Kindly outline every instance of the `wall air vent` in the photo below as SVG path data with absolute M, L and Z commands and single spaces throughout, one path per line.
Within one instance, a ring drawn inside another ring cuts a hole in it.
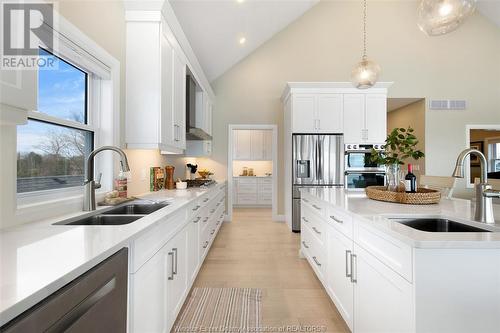
M 464 110 L 467 108 L 467 104 L 465 100 L 430 100 L 429 103 L 429 109 L 434 110 Z

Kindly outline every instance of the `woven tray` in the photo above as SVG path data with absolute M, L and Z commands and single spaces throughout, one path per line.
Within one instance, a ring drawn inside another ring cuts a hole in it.
M 440 191 L 429 189 L 423 188 L 419 188 L 416 193 L 396 192 L 388 191 L 386 187 L 382 186 L 370 186 L 365 189 L 368 198 L 375 200 L 389 202 L 407 204 L 417 205 L 436 204 L 440 202 L 441 196 Z

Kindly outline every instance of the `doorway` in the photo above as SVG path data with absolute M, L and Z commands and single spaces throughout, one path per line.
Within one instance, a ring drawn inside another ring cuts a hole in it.
M 227 175 L 228 183 L 228 199 L 227 220 L 232 222 L 233 212 L 233 207 L 250 208 L 271 208 L 273 220 L 278 220 L 277 207 L 278 203 L 277 198 L 278 169 L 277 166 L 277 125 L 270 125 L 230 124 L 228 128 L 228 171 Z

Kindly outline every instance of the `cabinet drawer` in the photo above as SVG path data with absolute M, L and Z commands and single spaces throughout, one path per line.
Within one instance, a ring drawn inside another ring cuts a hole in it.
M 259 193 L 272 193 L 272 185 L 262 184 L 258 186 L 258 189 Z
M 302 206 L 305 206 L 310 208 L 317 214 L 323 216 L 325 216 L 326 208 L 327 207 L 326 204 L 312 199 L 310 198 L 302 198 Z
M 238 185 L 254 185 L 254 187 L 257 183 L 257 178 L 253 177 L 249 177 L 245 178 L 246 177 L 241 177 L 239 178 L 238 179 Z
M 237 193 L 239 194 L 237 195 L 246 193 L 255 194 L 257 193 L 257 186 L 254 184 L 239 184 L 238 186 Z
M 302 210 L 302 217 L 303 217 L 302 221 L 306 223 L 306 227 L 310 229 L 311 233 L 318 241 L 320 246 L 324 247 L 326 250 L 327 230 L 327 225 L 317 215 L 312 212 L 311 208 L 305 207 Z
M 272 178 L 258 178 L 258 181 L 259 185 L 268 185 L 272 186 Z
M 131 272 L 135 272 L 161 248 L 175 233 L 186 221 L 186 211 L 182 209 L 170 216 L 169 216 L 158 222 L 151 228 L 147 230 L 140 236 L 134 240 L 131 249 Z
M 386 234 L 369 227 L 362 221 L 358 221 L 354 225 L 354 241 L 361 247 L 410 282 L 412 282 L 412 251 L 411 247 L 396 239 Z
M 353 237 L 353 226 L 352 217 L 348 214 L 338 209 L 331 207 L 327 207 L 327 219 L 330 225 L 332 226 L 349 238 L 352 239 Z

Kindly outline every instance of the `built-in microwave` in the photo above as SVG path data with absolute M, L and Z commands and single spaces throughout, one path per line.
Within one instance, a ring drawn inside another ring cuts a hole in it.
M 385 168 L 384 166 L 379 165 L 371 160 L 371 154 L 373 149 L 380 152 L 384 150 L 385 146 L 382 144 L 345 144 L 345 171 L 376 171 L 384 172 Z

